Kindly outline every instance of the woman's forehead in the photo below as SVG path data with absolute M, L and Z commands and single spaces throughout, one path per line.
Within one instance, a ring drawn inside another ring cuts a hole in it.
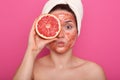
M 55 15 L 58 19 L 63 21 L 64 20 L 72 20 L 73 21 L 74 20 L 75 21 L 74 15 L 72 13 L 65 10 L 54 10 L 56 11 L 51 11 L 53 12 L 49 13 Z

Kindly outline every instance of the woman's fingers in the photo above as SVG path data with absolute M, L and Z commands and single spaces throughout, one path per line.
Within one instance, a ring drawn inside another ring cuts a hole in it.
M 46 45 L 52 42 L 57 40 L 57 38 L 47 40 L 42 38 L 37 34 L 35 29 L 36 27 L 35 28 L 36 22 L 38 19 L 39 18 L 36 18 L 32 26 L 29 36 L 29 44 L 28 42 L 29 46 L 28 44 L 29 49 L 34 50 L 35 53 L 36 51 L 36 54 L 42 50 Z
M 33 23 L 30 33 L 32 35 L 33 34 L 34 36 L 35 32 L 35 27 L 37 19 L 37 17 Z

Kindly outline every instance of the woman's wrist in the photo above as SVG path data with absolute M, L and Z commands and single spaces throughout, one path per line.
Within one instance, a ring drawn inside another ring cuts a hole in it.
M 30 55 L 33 59 L 37 59 L 36 58 L 39 52 L 38 51 L 38 50 L 33 49 L 35 48 L 29 47 L 28 47 L 26 51 L 26 55 L 30 57 Z

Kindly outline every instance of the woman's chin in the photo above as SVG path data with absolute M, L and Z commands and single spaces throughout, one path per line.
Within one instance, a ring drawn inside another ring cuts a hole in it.
M 67 52 L 69 50 L 63 47 L 58 47 L 52 51 L 56 52 L 54 53 L 63 54 Z

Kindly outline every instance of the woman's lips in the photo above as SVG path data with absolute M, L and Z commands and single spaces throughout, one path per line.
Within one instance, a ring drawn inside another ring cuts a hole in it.
M 57 42 L 57 46 L 59 47 L 63 47 L 65 44 L 66 43 L 62 41 L 58 41 L 60 42 Z

